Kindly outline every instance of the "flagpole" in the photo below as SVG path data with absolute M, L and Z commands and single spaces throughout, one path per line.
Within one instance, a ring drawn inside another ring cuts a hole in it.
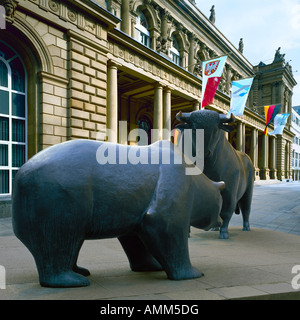
M 225 57 L 227 57 L 232 53 L 227 53 L 229 54 L 223 54 L 225 55 L 218 56 L 214 58 L 208 59 L 210 60 L 205 60 L 201 61 L 202 63 L 203 65 L 203 63 L 211 61 Z

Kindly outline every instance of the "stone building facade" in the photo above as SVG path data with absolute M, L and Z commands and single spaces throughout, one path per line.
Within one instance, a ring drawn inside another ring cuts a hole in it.
M 10 198 L 15 174 L 22 163 L 44 148 L 71 139 L 96 139 L 98 134 L 108 128 L 117 133 L 108 140 L 124 143 L 130 143 L 127 138 L 128 131 L 140 127 L 148 132 L 157 128 L 154 140 L 170 137 L 167 132 L 176 125 L 175 115 L 179 110 L 190 111 L 199 109 L 201 93 L 201 67 L 202 61 L 226 54 L 228 58 L 214 102 L 210 109 L 225 113 L 229 110 L 231 80 L 255 76 L 254 82 L 243 118 L 237 116 L 236 129 L 227 137 L 234 147 L 249 154 L 256 168 L 256 179 L 283 179 L 292 177 L 292 134 L 289 121 L 282 136 L 272 137 L 263 135 L 265 123 L 262 106 L 281 102 L 285 111 L 291 110 L 293 88 L 296 84 L 291 68 L 278 48 L 271 64 L 254 66 L 243 56 L 241 48 L 236 48 L 195 5 L 195 1 L 179 0 L 174 1 L 150 0 L 0 0 L 0 7 L 5 14 L 5 20 L 0 22 L 0 97 L 7 105 L 0 110 L 2 133 L 0 141 L 1 158 L 0 179 L 0 195 L 2 203 Z M 127 122 L 120 135 L 119 124 L 120 120 Z
M 292 126 L 291 130 L 295 135 L 293 139 L 292 149 L 292 163 L 293 177 L 292 175 L 293 180 L 298 181 L 300 180 L 300 106 L 297 106 L 292 108 Z

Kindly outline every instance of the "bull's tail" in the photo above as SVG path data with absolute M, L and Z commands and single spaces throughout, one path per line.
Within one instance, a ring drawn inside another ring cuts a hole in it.
M 240 213 L 240 209 L 238 204 L 236 205 L 235 214 L 239 215 Z

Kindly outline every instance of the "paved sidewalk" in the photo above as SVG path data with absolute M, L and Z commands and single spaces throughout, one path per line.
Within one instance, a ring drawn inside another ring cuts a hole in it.
M 250 232 L 241 230 L 242 216 L 234 216 L 233 221 L 237 226 L 229 225 L 230 239 L 226 240 L 218 240 L 218 232 L 209 231 L 207 232 L 192 228 L 189 243 L 190 256 L 193 265 L 205 274 L 203 278 L 181 281 L 172 281 L 167 279 L 165 272 L 148 272 L 136 273 L 131 271 L 126 257 L 117 239 L 110 239 L 90 241 L 85 241 L 79 256 L 79 265 L 88 268 L 91 273 L 89 287 L 60 289 L 44 288 L 39 285 L 37 272 L 34 261 L 30 253 L 18 239 L 13 235 L 10 218 L 0 219 L 0 264 L 6 268 L 6 289 L 0 289 L 0 300 L 97 300 L 213 300 L 236 299 L 300 299 L 300 289 L 296 290 L 292 288 L 292 281 L 296 274 L 292 274 L 292 268 L 296 265 L 300 265 L 300 236 L 292 233 L 293 227 L 286 228 L 284 233 L 263 228 L 255 228 L 255 224 L 264 219 L 266 228 L 269 224 L 276 228 L 283 227 L 288 219 L 300 230 L 298 223 L 300 212 L 297 208 L 298 198 L 291 201 L 290 196 L 297 191 L 297 183 L 289 185 L 280 183 L 269 187 L 262 185 L 255 187 L 251 228 Z M 284 200 L 275 201 L 283 191 Z M 290 202 L 290 212 L 286 207 Z
M 255 182 L 250 219 L 250 226 L 260 228 L 292 234 L 300 236 L 300 181 L 292 182 L 281 182 L 277 180 L 270 180 L 266 181 L 264 180 Z M 242 223 L 242 216 L 234 214 L 230 222 L 230 226 L 240 226 Z
M 78 299 L 89 300 L 103 299 L 148 300 L 206 300 L 239 299 L 245 298 L 252 299 L 300 299 L 300 290 L 293 290 L 291 283 L 294 276 L 291 272 L 294 265 L 300 264 L 300 237 L 283 233 L 260 229 L 254 229 L 250 232 L 242 231 L 240 227 L 235 227 L 230 229 L 230 240 L 218 240 L 218 232 L 205 232 L 193 228 L 189 242 L 190 256 L 193 265 L 206 275 L 199 279 L 180 281 L 167 280 L 165 272 L 147 272 L 137 273 L 130 271 L 126 256 L 117 240 L 113 239 L 86 241 L 80 253 L 79 264 L 91 270 L 90 287 L 60 289 L 44 288 L 39 285 L 37 272 L 32 256 L 24 246 L 13 236 L 1 236 L 0 251 L 1 263 L 6 267 L 6 290 L 0 290 L 0 299 L 28 300 L 74 300 Z

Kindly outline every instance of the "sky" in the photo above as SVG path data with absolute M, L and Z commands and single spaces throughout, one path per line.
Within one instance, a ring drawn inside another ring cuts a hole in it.
M 244 46 L 243 54 L 252 65 L 256 65 L 261 61 L 267 64 L 272 63 L 276 50 L 281 47 L 280 53 L 285 55 L 285 61 L 290 63 L 292 67 L 294 78 L 298 84 L 294 87 L 293 92 L 292 105 L 296 106 L 300 105 L 300 0 L 253 0 L 249 1 L 241 0 L 196 0 L 196 4 L 199 10 L 209 19 L 211 6 L 215 5 L 216 16 L 215 25 L 228 40 L 237 48 L 240 38 L 243 38 Z

